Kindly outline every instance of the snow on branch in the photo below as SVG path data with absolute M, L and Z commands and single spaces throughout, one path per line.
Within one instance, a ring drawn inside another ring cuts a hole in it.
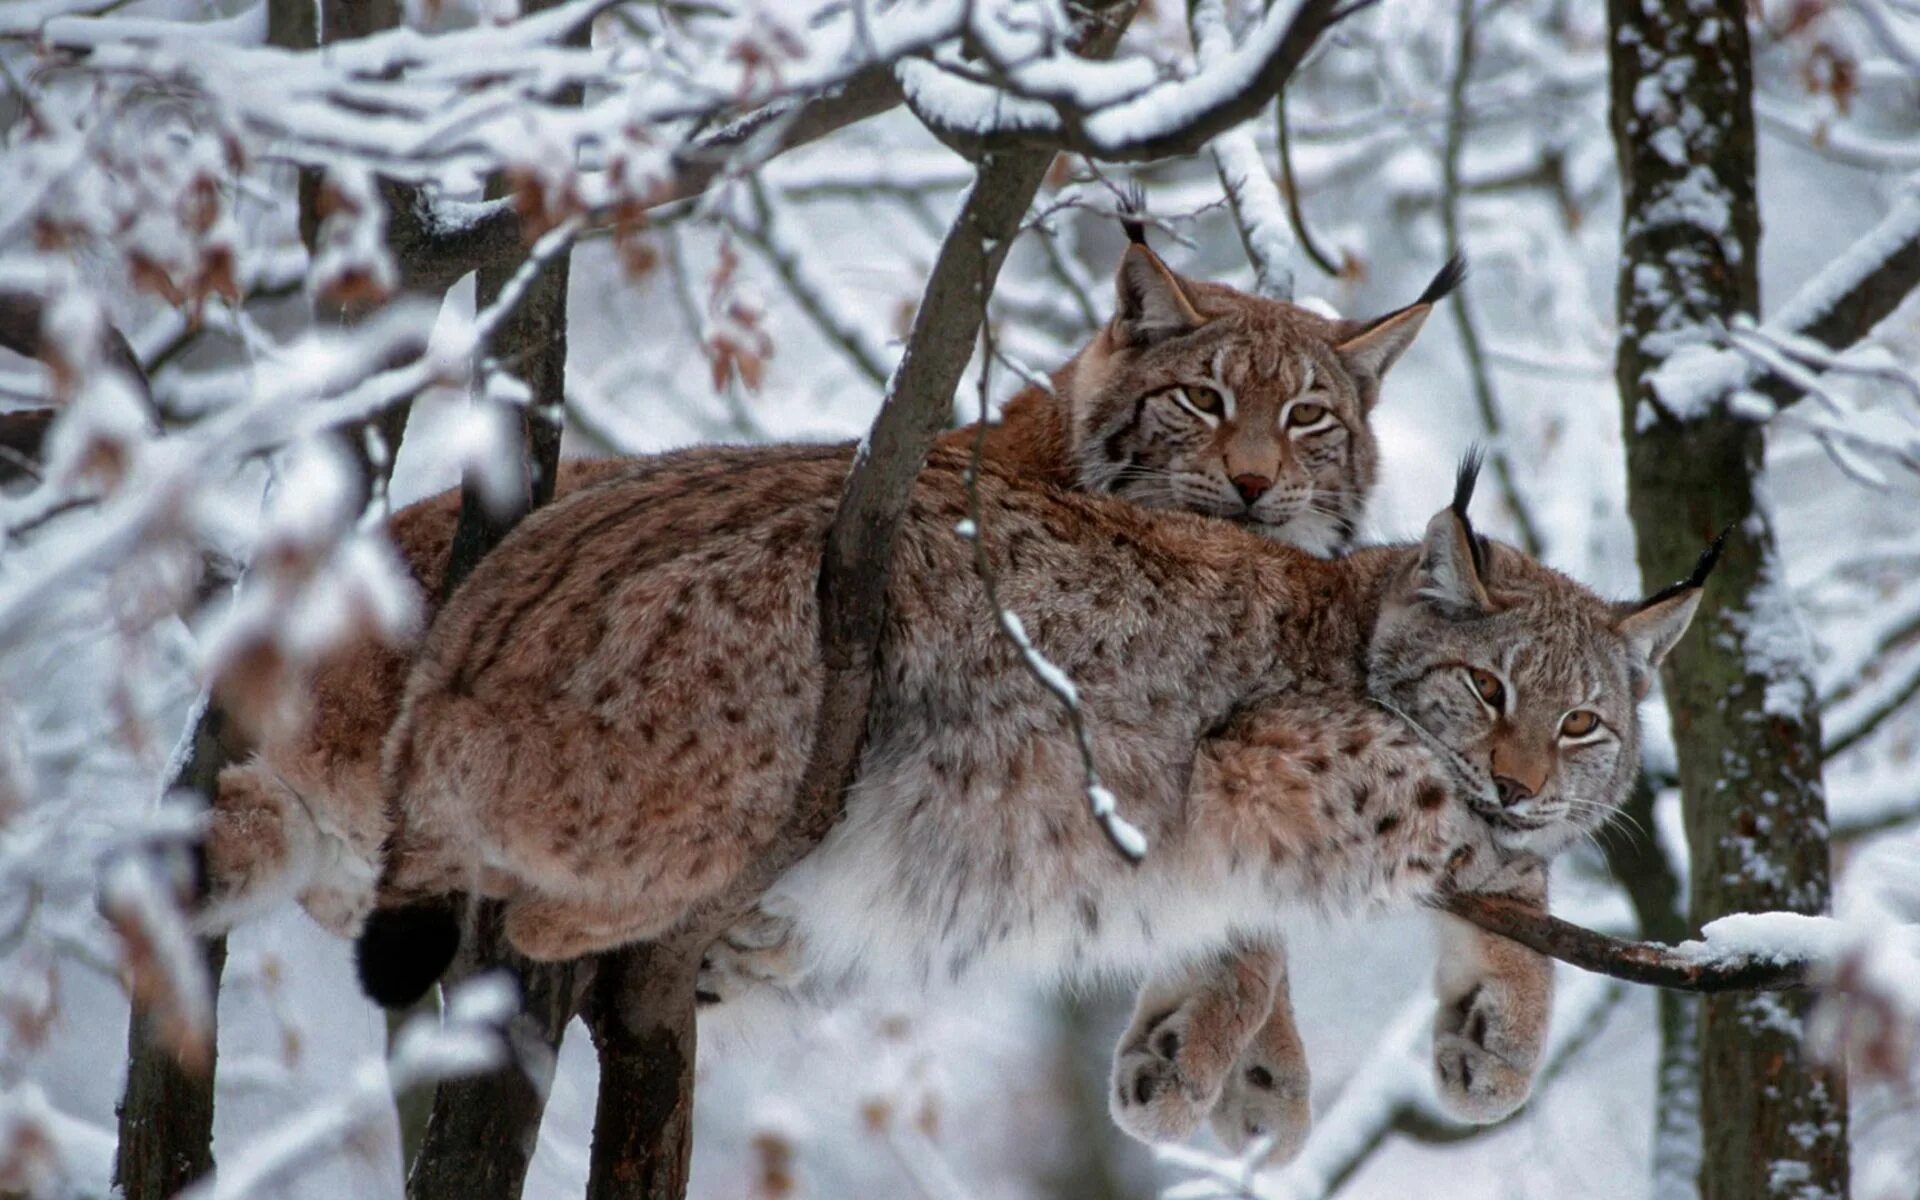
M 1054 61 L 1053 85 L 1044 98 L 1026 99 L 1005 72 L 992 81 L 970 78 L 942 64 L 919 59 L 902 62 L 899 75 L 909 106 L 931 131 L 969 156 L 1019 147 L 1056 149 L 1110 162 L 1140 162 L 1197 152 L 1210 140 L 1259 114 L 1285 84 L 1324 31 L 1355 6 L 1342 7 L 1338 0 L 1302 0 L 1290 9 L 1275 4 L 1241 45 L 1203 71 L 1117 99 L 1109 74 L 1080 68 L 1062 55 Z
M 1281 194 L 1260 153 L 1250 124 L 1243 124 L 1222 134 L 1211 142 L 1210 152 L 1239 235 L 1255 272 L 1255 292 L 1264 297 L 1291 301 L 1294 291 L 1292 263 L 1297 242 Z M 1228 58 L 1233 50 L 1223 0 L 1205 0 L 1192 6 L 1190 18 L 1197 62 L 1203 71 Z
M 1701 993 L 1795 989 L 1810 986 L 1821 969 L 1844 946 L 1844 928 L 1831 918 L 1789 913 L 1739 914 L 1711 922 L 1702 930 L 1704 939 L 1672 946 L 1615 937 L 1586 929 L 1508 897 L 1456 894 L 1441 900 L 1439 907 L 1475 925 L 1548 956 L 1592 972 L 1640 984 Z
M 1789 344 L 1806 339 L 1830 349 L 1844 349 L 1863 338 L 1920 284 L 1920 177 L 1914 177 L 1890 212 L 1870 231 L 1808 281 L 1776 314 L 1753 332 L 1764 342 Z M 1751 389 L 1782 408 L 1800 398 L 1803 389 L 1769 369 L 1766 362 L 1733 346 L 1706 344 L 1687 345 L 1667 358 L 1654 373 L 1651 386 L 1666 410 L 1681 418 L 1729 400 L 1737 392 Z

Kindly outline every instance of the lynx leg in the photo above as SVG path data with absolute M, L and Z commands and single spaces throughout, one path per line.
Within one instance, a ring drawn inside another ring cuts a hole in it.
M 1487 1124 L 1509 1115 L 1527 1099 L 1548 1031 L 1553 989 L 1553 965 L 1548 958 L 1450 916 L 1439 916 L 1440 948 L 1434 987 L 1439 1004 L 1434 1027 L 1433 1059 L 1439 1096 L 1449 1111 L 1468 1121 Z M 1546 908 L 1544 868 L 1514 896 Z
M 1133 1019 L 1116 1049 L 1110 1104 L 1114 1120 L 1130 1135 L 1147 1142 L 1183 1140 L 1214 1109 L 1231 1070 L 1271 1010 L 1274 973 L 1274 952 L 1263 947 L 1226 950 L 1206 963 L 1151 980 L 1141 989 Z
M 1289 1162 L 1299 1151 L 1311 1126 L 1309 1066 L 1292 1012 L 1283 943 L 1275 941 L 1271 948 L 1274 966 L 1272 1004 L 1268 1016 L 1231 1069 L 1211 1116 L 1211 1126 L 1222 1143 L 1237 1152 L 1263 1136 L 1274 1139 L 1266 1161 L 1273 1163 Z

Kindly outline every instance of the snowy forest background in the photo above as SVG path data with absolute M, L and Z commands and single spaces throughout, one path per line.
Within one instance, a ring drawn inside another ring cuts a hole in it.
M 926 128 L 994 113 L 955 36 L 1031 96 L 1001 106 L 1113 102 L 1162 77 L 1213 71 L 1280 24 L 1291 5 L 1143 3 L 1105 71 L 1035 53 L 1069 18 L 1055 0 L 567 4 L 518 20 L 512 0 L 409 0 L 396 15 L 381 5 L 232 0 L 14 0 L 0 8 L 0 304 L 27 297 L 31 353 L 0 357 L 0 1195 L 103 1196 L 111 1189 L 131 993 L 159 1007 L 190 1054 L 209 1003 L 160 853 L 190 832 L 194 805 L 167 799 L 210 679 L 230 703 L 268 708 L 291 672 L 347 627 L 402 624 L 379 515 L 474 475 L 513 488 L 520 410 L 564 423 L 567 455 L 640 454 L 695 442 L 858 437 L 872 419 L 973 166 Z M 1388 381 L 1375 421 L 1385 452 L 1370 537 L 1416 534 L 1468 442 L 1489 442 L 1501 482 L 1482 526 L 1617 596 L 1640 592 L 1615 363 L 1623 201 L 1609 110 L 1608 11 L 1580 0 L 1478 0 L 1379 0 L 1326 31 L 1284 91 L 1285 169 L 1274 102 L 1200 151 L 1142 163 L 1056 158 L 991 298 L 996 401 L 1069 356 L 1110 312 L 1118 185 L 1144 185 L 1158 248 L 1178 271 L 1367 316 L 1406 303 L 1455 248 L 1473 271 Z M 1686 1057 L 1660 1054 L 1683 1000 L 1562 966 L 1550 1060 L 1532 1102 L 1491 1130 L 1452 1125 L 1428 1096 L 1429 940 L 1421 920 L 1335 926 L 1304 920 L 1294 954 L 1295 1002 L 1314 1072 L 1316 1129 L 1300 1162 L 1251 1182 L 1206 1148 L 1157 1160 L 1109 1127 L 1103 1073 L 1127 998 L 1120 986 L 1061 998 L 1005 988 L 822 1013 L 763 1008 L 702 1022 L 691 1195 L 1061 1197 L 1407 1195 L 1662 1197 L 1692 1194 L 1700 1153 Z M 1768 431 L 1762 489 L 1785 567 L 1761 640 L 1813 688 L 1766 703 L 1819 705 L 1842 967 L 1890 978 L 1853 1007 L 1757 1010 L 1792 1039 L 1852 1048 L 1853 1194 L 1872 1200 L 1920 1195 L 1920 1080 L 1912 1051 L 1920 985 L 1896 974 L 1920 890 L 1920 304 L 1905 303 L 1844 354 L 1740 324 L 1703 337 L 1672 377 L 1677 394 L 1744 360 L 1810 394 L 1782 411 L 1750 392 L 1725 403 Z M 1909 0 L 1769 0 L 1751 5 L 1763 319 L 1835 263 L 1913 251 L 1920 234 L 1920 7 Z M 218 991 L 214 1196 L 399 1196 L 402 1114 L 390 1098 L 388 1020 L 357 993 L 347 946 L 290 906 L 231 935 Z M 1618 875 L 1685 897 L 1686 837 L 1664 715 L 1652 715 L 1653 807 L 1556 867 L 1554 910 L 1589 928 L 1630 934 L 1645 917 Z M 535 257 L 567 256 L 563 402 L 477 347 L 475 285 L 497 298 L 533 238 Z M 909 100 L 788 150 L 779 123 L 688 165 L 674 151 L 764 103 L 802 96 L 891 60 Z M 582 1195 L 597 1085 L 593 1051 L 577 1026 L 562 1046 L 525 1194 Z M 487 1043 L 455 1032 L 398 1053 L 400 1074 L 451 1071 Z M 388 463 L 376 414 L 411 401 L 397 458 Z M 1732 218 L 1705 187 L 1683 218 L 1722 232 Z M 1774 1195 L 1833 1194 L 1781 1162 Z M 1686 110 L 1644 138 L 1686 156 Z M 977 361 L 953 400 L 956 422 L 974 417 Z

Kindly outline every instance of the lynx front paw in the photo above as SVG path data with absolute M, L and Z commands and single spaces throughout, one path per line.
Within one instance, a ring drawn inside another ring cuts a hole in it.
M 1502 1014 L 1485 988 L 1476 989 L 1454 1012 L 1445 1015 L 1435 1032 L 1433 1054 L 1438 1094 L 1447 1111 L 1464 1120 L 1480 1124 L 1496 1122 L 1514 1112 L 1528 1098 L 1532 1080 L 1531 1062 L 1517 1064 L 1501 1052 L 1507 1039 Z
M 1145 1142 L 1171 1142 L 1186 1139 L 1215 1105 L 1221 1089 L 1221 1080 L 1193 1077 L 1181 1053 L 1188 1048 L 1191 1018 L 1184 1006 L 1142 1021 L 1124 1038 L 1116 1056 L 1110 1097 L 1113 1120 L 1130 1135 Z
M 1277 1061 L 1255 1047 L 1243 1055 L 1227 1079 L 1209 1120 L 1214 1133 L 1224 1145 L 1237 1154 L 1261 1138 L 1272 1139 L 1265 1161 L 1271 1165 L 1290 1161 L 1297 1155 L 1311 1127 L 1310 1076 L 1305 1060 Z
M 696 998 L 703 1006 L 733 1001 L 748 993 L 770 989 L 786 993 L 791 993 L 803 978 L 803 944 L 792 921 L 757 909 L 730 928 L 710 946 L 701 964 L 696 983 Z

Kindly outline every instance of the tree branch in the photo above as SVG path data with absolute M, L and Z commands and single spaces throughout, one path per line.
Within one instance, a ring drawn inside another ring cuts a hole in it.
M 687 142 L 672 155 L 672 174 L 649 199 L 649 209 L 690 199 L 703 193 L 733 163 L 733 155 L 753 143 L 760 163 L 894 108 L 903 96 L 888 64 L 866 69 L 837 84 L 812 95 L 770 103 Z M 470 221 L 454 224 L 437 219 L 430 205 L 390 230 L 403 288 L 440 292 L 482 265 L 514 262 L 524 255 L 528 239 L 522 218 L 509 201 L 498 201 Z M 615 215 L 609 207 L 589 214 L 589 228 L 610 225 Z
M 1507 897 L 1455 894 L 1440 900 L 1435 907 L 1542 954 L 1592 972 L 1631 982 L 1689 992 L 1769 991 L 1807 988 L 1815 964 L 1808 961 L 1770 956 L 1722 954 L 1711 957 L 1698 956 L 1669 945 L 1618 938 L 1589 930 Z
M 1809 339 L 1834 350 L 1843 350 L 1866 336 L 1920 285 L 1920 194 L 1907 193 L 1876 226 L 1814 276 L 1759 330 L 1773 340 Z M 1802 389 L 1736 350 L 1696 345 L 1672 355 L 1655 373 L 1652 385 L 1661 402 L 1672 410 L 1692 411 L 1703 404 L 1721 401 L 1742 389 L 1754 390 L 1783 408 L 1802 398 Z
M 1235 127 L 1215 139 L 1209 149 L 1243 247 L 1255 271 L 1255 293 L 1270 299 L 1293 300 L 1294 290 L 1292 263 L 1295 240 L 1291 223 L 1273 179 L 1265 167 L 1250 124 Z M 1230 55 L 1232 44 L 1222 0 L 1200 0 L 1191 7 L 1189 18 L 1197 63 L 1203 73 Z
M 1342 16 L 1338 0 L 1302 0 L 1286 23 L 1270 11 L 1246 43 L 1212 72 L 1151 88 L 1131 100 L 1088 111 L 1056 101 L 1051 120 L 1027 106 L 1017 127 L 1004 126 L 999 119 L 1007 93 L 1002 89 L 969 84 L 943 72 L 939 82 L 976 91 L 970 99 L 983 100 L 979 120 L 970 127 L 927 92 L 907 88 L 907 104 L 932 133 L 969 158 L 1020 149 L 1065 151 L 1109 162 L 1141 162 L 1195 153 L 1215 137 L 1256 116 L 1283 87 L 1323 32 Z M 937 71 L 931 64 L 910 64 Z

